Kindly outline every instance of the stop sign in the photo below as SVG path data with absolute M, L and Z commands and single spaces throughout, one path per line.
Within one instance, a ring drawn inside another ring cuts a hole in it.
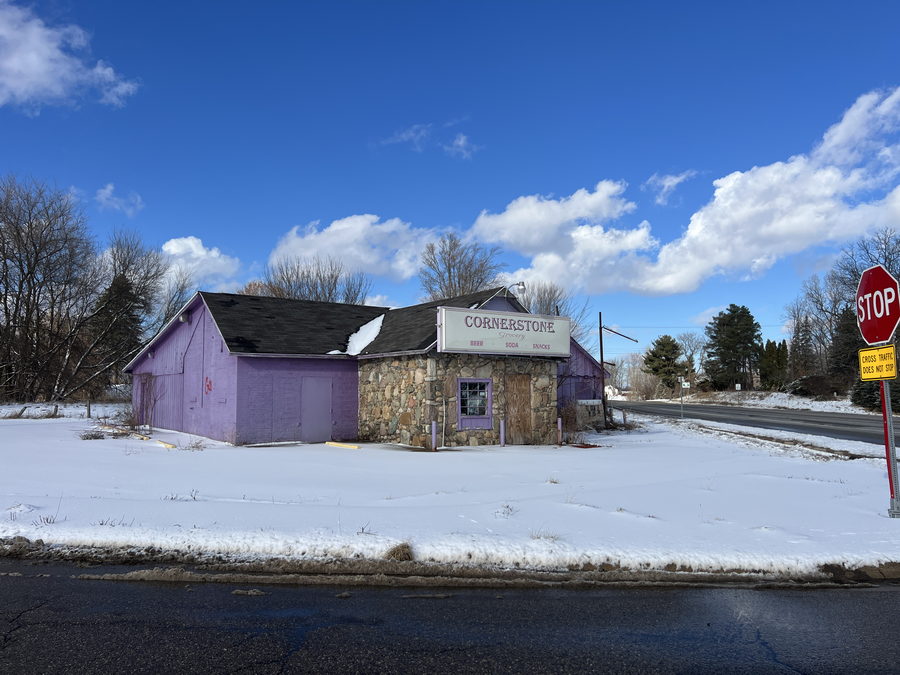
M 897 280 L 880 264 L 865 270 L 861 276 L 856 295 L 856 305 L 857 320 L 861 335 L 867 344 L 872 345 L 890 341 L 900 321 L 900 287 Z

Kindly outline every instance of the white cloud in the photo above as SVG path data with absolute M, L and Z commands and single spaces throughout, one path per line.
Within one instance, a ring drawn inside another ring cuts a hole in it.
M 715 316 L 727 309 L 727 305 L 720 305 L 707 308 L 690 319 L 691 323 L 703 326 L 708 325 Z
M 601 182 L 594 193 L 580 192 L 558 201 L 533 196 L 516 199 L 498 216 L 481 213 L 471 231 L 486 242 L 500 242 L 532 258 L 529 267 L 510 275 L 551 279 L 591 293 L 622 290 L 661 295 L 693 291 L 710 278 L 723 273 L 748 280 L 762 275 L 779 259 L 825 243 L 842 243 L 854 239 L 875 228 L 900 223 L 900 141 L 900 89 L 865 94 L 856 101 L 810 153 L 732 173 L 714 181 L 712 199 L 692 215 L 683 235 L 659 248 L 655 257 L 650 254 L 658 246 L 646 221 L 635 228 L 618 229 L 577 223 L 578 214 L 592 211 L 585 204 L 595 203 L 594 217 L 617 218 L 635 206 L 621 197 L 621 183 Z
M 432 124 L 415 124 L 402 130 L 396 132 L 391 136 L 380 141 L 379 145 L 410 144 L 415 152 L 422 152 L 425 148 L 431 136 Z
M 125 198 L 114 196 L 115 187 L 113 183 L 108 183 L 104 187 L 97 190 L 94 198 L 102 210 L 114 210 L 122 212 L 129 218 L 133 218 L 145 205 L 141 197 L 138 193 L 132 191 Z
M 436 237 L 430 229 L 413 228 L 410 224 L 395 218 L 381 222 L 379 216 L 364 213 L 336 220 L 321 230 L 317 221 L 302 228 L 295 226 L 283 236 L 270 256 L 270 263 L 288 257 L 311 258 L 318 256 L 328 256 L 340 259 L 348 269 L 361 271 L 376 276 L 386 276 L 399 280 L 409 279 L 417 273 L 422 249 L 426 243 Z
M 538 195 L 521 196 L 509 203 L 504 211 L 498 214 L 491 214 L 483 210 L 473 225 L 472 234 L 484 241 L 500 243 L 522 254 L 533 255 L 568 248 L 563 239 L 583 225 L 591 225 L 616 218 L 633 210 L 636 205 L 620 197 L 625 188 L 624 182 L 600 181 L 593 191 L 581 189 L 566 197 L 554 199 Z M 600 234 L 604 230 L 600 228 L 593 232 Z
M 207 248 L 200 239 L 194 236 L 187 236 L 171 239 L 165 242 L 162 247 L 163 252 L 168 256 L 173 266 L 187 271 L 191 274 L 196 286 L 202 288 L 211 287 L 215 290 L 230 290 L 236 286 L 233 278 L 241 268 L 239 259 L 224 254 L 217 248 Z
M 819 244 L 851 240 L 878 226 L 895 225 L 900 219 L 900 187 L 895 184 L 900 169 L 897 133 L 900 123 L 900 88 L 887 92 L 868 93 L 858 98 L 838 122 L 826 131 L 820 144 L 808 155 L 796 155 L 789 160 L 734 173 L 714 181 L 715 190 L 712 200 L 693 215 L 683 237 L 663 247 L 656 262 L 648 267 L 646 277 L 636 287 L 652 294 L 694 291 L 709 276 L 727 272 L 744 274 L 744 278 L 757 278 L 779 259 Z
M 693 170 L 688 170 L 678 174 L 659 175 L 655 173 L 642 185 L 642 189 L 648 189 L 656 191 L 655 203 L 659 205 L 667 205 L 669 197 L 679 184 L 695 176 L 697 172 Z
M 458 133 L 452 143 L 443 145 L 445 152 L 451 156 L 463 159 L 471 159 L 475 152 L 482 148 L 472 143 L 466 135 L 462 133 Z
M 363 304 L 368 306 L 383 307 L 394 307 L 399 306 L 395 303 L 392 303 L 387 295 L 383 294 L 378 294 L 366 297 Z
M 83 29 L 75 25 L 49 26 L 29 8 L 16 6 L 7 0 L 0 0 L 0 106 L 10 104 L 19 105 L 36 112 L 44 104 L 68 103 L 88 91 L 96 92 L 101 103 L 121 107 L 127 97 L 135 93 L 138 87 L 136 81 L 123 79 L 110 65 L 102 61 L 91 63 L 88 51 L 88 36 Z
M 428 149 L 442 148 L 448 156 L 464 159 L 470 159 L 482 146 L 475 145 L 466 134 L 459 132 L 450 140 L 445 140 L 446 130 L 469 120 L 468 116 L 451 120 L 437 127 L 437 133 L 435 133 L 435 123 L 418 123 L 397 131 L 389 137 L 379 140 L 376 145 L 380 146 L 395 145 L 407 145 L 417 153 L 421 153 Z

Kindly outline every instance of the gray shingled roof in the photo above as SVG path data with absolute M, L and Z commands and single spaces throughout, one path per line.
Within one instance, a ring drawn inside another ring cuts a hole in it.
M 436 340 L 436 309 L 441 306 L 464 307 L 480 306 L 495 296 L 502 294 L 505 289 L 500 287 L 452 298 L 396 309 L 356 305 L 233 294 L 200 292 L 230 351 L 245 354 L 297 354 L 324 355 L 334 351 L 346 352 L 349 337 L 362 326 L 380 315 L 385 314 L 380 334 L 361 354 L 368 355 L 427 350 Z M 514 295 L 508 298 L 517 306 Z
M 453 298 L 440 300 L 392 310 L 386 315 L 379 335 L 360 355 L 384 354 L 400 352 L 425 350 L 436 341 L 436 318 L 438 306 L 460 307 L 464 308 L 481 305 L 493 297 L 502 294 L 505 288 L 499 287 Z M 508 298 L 518 305 L 513 295 Z
M 349 336 L 366 323 L 388 311 L 389 308 L 232 294 L 200 292 L 230 351 L 235 353 L 256 354 L 326 354 L 332 350 L 346 351 Z

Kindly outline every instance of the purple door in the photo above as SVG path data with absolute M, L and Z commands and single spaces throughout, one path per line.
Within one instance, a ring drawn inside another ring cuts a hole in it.
M 320 442 L 332 440 L 332 378 L 317 376 L 304 376 L 301 383 L 300 418 L 300 440 L 308 442 Z

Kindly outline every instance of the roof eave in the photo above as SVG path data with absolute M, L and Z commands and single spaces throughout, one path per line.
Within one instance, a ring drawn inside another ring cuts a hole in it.
M 137 362 L 144 357 L 161 338 L 168 333 L 171 326 L 178 321 L 179 317 L 191 306 L 199 296 L 202 302 L 202 296 L 200 291 L 196 291 L 192 297 L 175 313 L 172 317 L 123 368 L 123 372 L 130 373 Z

